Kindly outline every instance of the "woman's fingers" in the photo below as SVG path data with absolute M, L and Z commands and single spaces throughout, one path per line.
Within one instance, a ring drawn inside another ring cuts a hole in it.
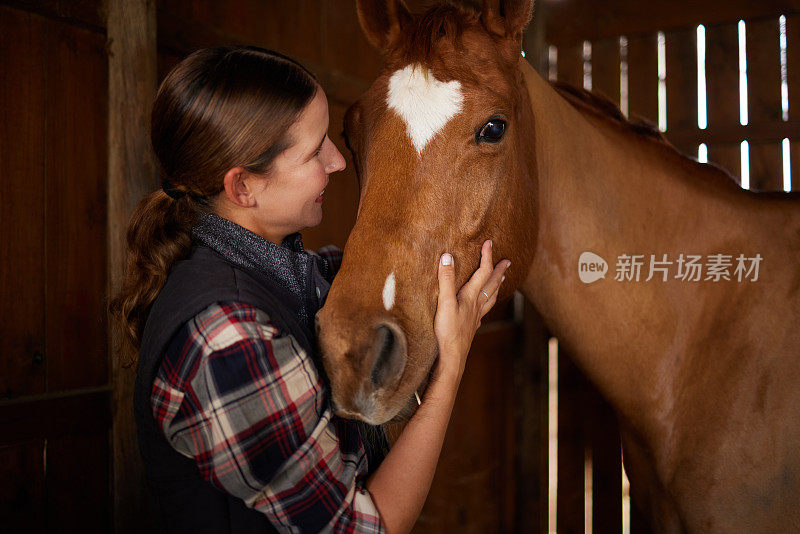
M 461 294 L 467 295 L 473 299 L 477 296 L 481 296 L 479 292 L 485 285 L 492 273 L 492 244 L 491 240 L 487 240 L 483 244 L 481 251 L 481 257 L 480 266 L 461 289 Z
M 500 286 L 505 276 L 505 272 L 511 264 L 510 260 L 503 260 L 496 265 L 483 289 L 485 293 L 480 293 L 481 297 L 485 299 L 481 311 L 482 316 L 486 314 L 492 308 L 496 301 Z M 488 298 L 484 296 L 488 294 Z
M 456 300 L 455 275 L 454 271 L 453 258 L 449 253 L 444 253 L 440 258 L 438 269 L 439 293 L 438 299 L 439 307 L 450 305 Z

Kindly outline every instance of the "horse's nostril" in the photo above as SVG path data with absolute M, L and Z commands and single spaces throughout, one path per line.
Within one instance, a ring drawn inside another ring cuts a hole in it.
M 378 386 L 383 386 L 392 378 L 397 377 L 404 370 L 406 355 L 402 344 L 398 338 L 402 333 L 384 324 L 379 326 L 376 330 L 376 335 L 373 342 L 372 349 L 374 355 L 374 362 L 371 374 L 371 379 L 374 384 Z

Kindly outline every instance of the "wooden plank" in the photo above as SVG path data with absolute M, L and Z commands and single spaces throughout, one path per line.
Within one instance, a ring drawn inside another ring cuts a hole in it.
M 592 90 L 603 94 L 619 106 L 620 102 L 620 65 L 619 42 L 619 38 L 611 38 L 598 41 L 592 43 Z
M 669 32 L 665 34 L 666 68 L 666 86 L 667 138 L 671 129 L 689 128 L 697 125 L 697 46 L 696 31 L 691 29 Z M 693 143 L 683 143 L 677 140 L 670 139 L 675 145 L 685 153 L 696 156 L 697 150 L 697 145 Z
M 584 472 L 585 452 L 588 444 L 584 430 L 583 419 L 585 405 L 583 392 L 589 384 L 572 361 L 568 352 L 559 345 L 558 366 L 558 450 L 557 531 L 565 533 L 575 533 L 584 532 L 585 511 L 584 506 L 584 493 L 585 487 Z
M 0 402 L 0 445 L 11 444 L 30 440 L 51 438 L 67 435 L 95 432 L 108 429 L 110 425 L 109 401 L 110 400 L 109 388 L 96 388 L 77 392 L 52 394 L 10 401 Z
M 44 168 L 43 163 L 44 97 L 43 56 L 44 20 L 37 16 L 0 5 L 0 71 L 4 73 L 0 82 L 0 162 L 0 199 L 0 225 L 3 229 L 0 245 L 0 384 L 0 399 L 44 392 L 44 249 L 43 245 L 44 225 Z
M 713 132 L 722 127 L 739 126 L 739 72 L 738 49 L 738 32 L 736 23 L 718 26 L 711 26 L 706 28 L 706 96 L 708 132 Z
M 694 26 L 698 24 L 712 25 L 736 22 L 741 19 L 749 20 L 764 17 L 800 12 L 800 1 L 796 0 L 718 0 L 699 2 L 688 0 L 651 0 L 647 2 L 632 2 L 628 0 L 606 0 L 599 2 L 592 0 L 570 0 L 558 2 L 548 2 L 548 15 L 546 23 L 546 34 L 549 41 L 559 46 L 575 44 L 585 39 L 593 41 L 614 36 L 643 34 L 659 31 L 667 31 Z
M 109 480 L 109 449 L 108 430 L 84 435 L 63 436 L 59 438 L 48 440 L 47 449 L 45 512 L 48 532 L 73 532 L 105 534 L 111 531 L 111 500 Z
M 323 0 L 296 0 L 292 2 L 265 2 L 261 0 L 238 0 L 234 3 L 230 2 L 190 2 L 171 0 L 158 1 L 158 31 L 167 19 L 189 21 L 217 32 L 232 37 L 231 43 L 254 45 L 277 50 L 304 62 L 320 63 L 322 59 L 322 41 L 324 34 L 322 23 L 323 6 L 327 3 Z M 335 2 L 336 8 L 341 9 L 341 2 Z
M 47 21 L 46 60 L 45 202 L 46 299 L 47 389 L 52 391 L 100 385 L 108 382 L 108 364 L 105 311 L 106 280 L 107 122 L 107 60 L 104 36 L 60 22 Z
M 708 145 L 708 160 L 722 167 L 732 175 L 738 183 L 741 183 L 741 151 L 740 146 L 737 142 L 736 144 L 720 145 Z
M 800 118 L 800 15 L 792 15 L 786 17 L 786 41 L 788 100 L 789 100 L 788 113 L 790 119 L 796 119 Z
M 620 436 L 616 416 L 610 406 L 595 389 L 590 395 L 595 399 L 590 424 L 592 459 L 592 530 L 593 534 L 620 534 L 622 530 L 622 484 L 621 475 L 622 469 Z
M 134 206 L 146 192 L 158 186 L 158 175 L 150 147 L 149 124 L 150 110 L 157 83 L 156 18 L 155 3 L 149 0 L 109 0 L 108 5 L 108 30 L 111 54 L 108 59 L 108 195 L 107 228 L 108 250 L 108 294 L 115 294 L 121 283 L 126 253 L 125 232 Z M 154 518 L 147 512 L 149 508 L 143 467 L 139 452 L 132 406 L 135 375 L 135 367 L 126 366 L 132 355 L 120 353 L 118 332 L 110 332 L 109 344 L 113 354 L 111 371 L 113 422 L 111 441 L 114 532 L 120 534 L 157 531 Z M 170 56 L 163 65 L 178 59 Z
M 717 126 L 703 131 L 695 127 L 679 130 L 670 130 L 669 138 L 693 144 L 703 142 L 710 144 L 730 144 L 740 142 L 746 139 L 753 142 L 760 143 L 772 141 L 776 142 L 786 138 L 800 138 L 800 120 L 751 123 L 745 126 L 738 125 L 738 111 L 736 117 L 737 124 L 726 126 Z
M 740 183 L 741 179 L 741 159 L 740 144 L 746 135 L 754 133 L 753 125 L 742 127 L 739 122 L 739 78 L 738 31 L 736 23 L 706 27 L 706 82 L 707 130 L 698 132 L 697 143 L 701 140 L 707 143 L 709 161 L 718 164 L 726 170 Z M 775 131 L 771 128 L 765 128 L 762 133 L 773 137 Z
M 521 331 L 517 325 L 510 324 L 498 328 L 482 330 L 475 338 L 447 432 L 442 452 L 431 489 L 421 515 L 412 532 L 416 533 L 465 532 L 513 532 L 513 506 L 515 497 L 514 470 L 515 421 L 513 384 L 514 380 L 513 356 L 520 341 Z
M 45 532 L 45 517 L 42 512 L 44 505 L 45 467 L 44 469 L 45 440 L 31 440 L 13 445 L 0 447 L 0 506 L 0 523 L 5 533 L 41 533 Z
M 758 121 L 781 121 L 779 24 L 777 16 L 764 20 L 746 24 L 746 37 L 748 80 L 748 110 L 749 120 Z M 752 190 L 769 191 L 782 190 L 782 160 L 780 140 L 772 143 L 750 143 L 750 185 Z
M 517 353 L 514 365 L 517 421 L 515 475 L 517 488 L 515 532 L 547 532 L 549 513 L 549 454 L 548 349 L 549 335 L 540 316 L 532 304 L 525 301 L 523 311 L 523 350 Z
M 778 16 L 765 20 L 746 23 L 746 43 L 748 90 L 748 118 L 754 122 L 765 121 L 781 121 L 780 66 L 780 56 Z
M 104 33 L 105 23 L 104 2 L 100 0 L 2 0 L 1 4 L 7 4 L 29 12 L 33 12 L 46 17 L 60 20 L 74 25 L 81 26 L 96 32 Z
M 557 80 L 574 86 L 578 88 L 583 88 L 584 65 L 583 56 L 583 44 L 558 48 L 557 63 Z
M 628 84 L 629 116 L 643 118 L 654 124 L 658 124 L 658 73 L 657 38 L 656 33 L 644 36 L 636 36 L 628 38 Z
M 791 190 L 796 191 L 800 190 L 800 141 L 790 140 L 791 180 Z

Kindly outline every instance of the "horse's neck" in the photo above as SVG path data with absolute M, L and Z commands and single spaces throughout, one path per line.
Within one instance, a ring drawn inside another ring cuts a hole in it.
M 771 254 L 770 244 L 763 242 L 764 229 L 778 228 L 781 217 L 769 215 L 760 203 L 717 170 L 703 168 L 653 140 L 643 139 L 629 129 L 588 113 L 580 113 L 528 67 L 524 69 L 533 108 L 538 176 L 536 190 L 538 207 L 535 257 L 522 292 L 534 303 L 586 373 L 623 414 L 635 418 L 664 408 L 664 397 L 671 394 L 689 348 L 696 342 L 697 325 L 708 324 L 707 314 L 714 314 L 727 292 L 745 290 L 743 284 L 712 285 L 678 281 L 660 282 L 659 276 L 648 282 L 651 253 L 675 262 L 679 255 L 742 254 L 749 256 Z M 586 285 L 578 277 L 578 258 L 586 251 L 600 255 L 609 264 L 606 278 Z M 639 282 L 614 281 L 618 258 L 622 255 L 645 255 Z M 671 265 L 669 277 L 675 276 L 677 265 Z

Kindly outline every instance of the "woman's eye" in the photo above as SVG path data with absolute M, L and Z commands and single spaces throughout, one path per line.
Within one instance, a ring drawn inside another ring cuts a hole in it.
M 495 118 L 490 120 L 485 124 L 482 127 L 476 135 L 476 142 L 482 142 L 496 143 L 501 140 L 505 132 L 506 123 L 503 119 Z

